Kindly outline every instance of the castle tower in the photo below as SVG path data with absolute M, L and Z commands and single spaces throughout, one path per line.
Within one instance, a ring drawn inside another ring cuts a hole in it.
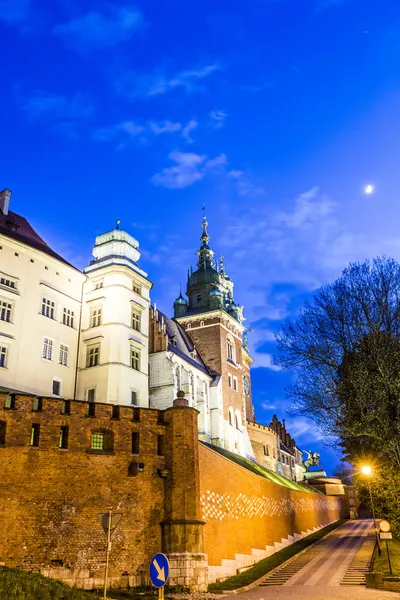
M 214 258 L 214 253 L 209 245 L 210 237 L 207 230 L 208 225 L 205 215 L 202 222 L 201 246 L 197 252 L 198 257 L 197 270 L 191 269 L 188 274 L 187 289 L 188 302 L 181 296 L 174 302 L 174 318 L 185 328 L 210 371 L 214 373 L 216 378 L 222 380 L 222 394 L 211 399 L 211 412 L 212 442 L 244 455 L 253 455 L 246 431 L 246 418 L 253 419 L 249 367 L 252 361 L 247 349 L 243 348 L 243 335 L 244 331 L 242 309 L 235 301 L 233 293 L 234 283 L 226 273 L 222 257 L 219 266 Z
M 140 258 L 138 241 L 126 232 L 119 229 L 119 220 L 116 228 L 96 237 L 93 253 L 94 259 L 84 271 L 88 278 L 83 289 L 81 336 L 79 354 L 78 389 L 77 398 L 83 400 L 106 402 L 129 405 L 148 406 L 148 348 L 149 294 L 152 284 L 147 278 L 147 274 L 138 267 L 137 263 Z

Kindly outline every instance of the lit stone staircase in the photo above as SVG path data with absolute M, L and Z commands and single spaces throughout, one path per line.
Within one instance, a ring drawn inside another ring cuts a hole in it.
M 259 586 L 275 586 L 282 585 L 309 563 L 329 544 L 329 540 L 325 538 L 306 549 L 300 556 L 296 555 L 279 568 L 275 569 L 271 574 L 266 576 L 265 580 Z
M 341 583 L 344 586 L 352 586 L 365 585 L 365 576 L 371 569 L 373 554 L 375 543 L 375 534 L 374 530 L 369 532 L 369 534 L 366 538 L 349 567 Z

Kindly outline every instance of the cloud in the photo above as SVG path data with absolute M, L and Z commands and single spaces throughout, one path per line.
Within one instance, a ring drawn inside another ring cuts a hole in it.
M 195 120 L 190 120 L 187 124 L 182 131 L 182 136 L 186 141 L 186 142 L 191 144 L 194 140 L 190 137 L 190 132 L 194 130 L 198 126 L 198 122 Z
M 256 363 L 255 363 L 253 368 L 257 368 L 262 367 L 267 368 L 275 372 L 279 372 L 282 370 L 281 367 L 274 365 L 272 355 L 269 353 L 263 353 L 257 352 L 257 358 Z
M 244 197 L 254 197 L 264 193 L 264 189 L 252 183 L 246 176 L 243 171 L 237 170 L 233 170 L 228 173 L 228 177 L 235 181 L 237 192 L 239 196 Z
M 106 13 L 102 13 L 94 11 L 86 13 L 80 17 L 58 25 L 53 28 L 52 33 L 63 38 L 75 48 L 80 47 L 75 45 L 83 43 L 93 46 L 112 46 L 121 42 L 128 41 L 138 29 L 142 28 L 145 24 L 142 14 L 139 9 L 133 7 L 123 6 L 117 8 L 109 5 Z
M 220 69 L 219 65 L 213 64 L 196 69 L 182 71 L 174 75 L 169 76 L 162 72 L 157 72 L 152 74 L 139 76 L 137 73 L 127 73 L 116 82 L 116 89 L 118 93 L 132 99 L 139 98 L 148 98 L 166 94 L 179 89 L 183 89 L 188 93 L 203 91 L 203 88 L 199 85 L 199 81 L 204 80 Z
M 29 4 L 29 0 L 0 0 L 0 21 L 3 21 L 8 24 L 11 25 L 17 24 L 25 20 L 28 16 L 30 6 Z
M 47 118 L 55 120 L 66 120 L 73 121 L 86 119 L 94 114 L 94 107 L 82 94 L 78 93 L 74 94 L 71 98 L 61 95 L 52 94 L 44 91 L 35 91 L 28 100 L 24 102 L 23 108 L 33 117 L 38 118 Z
M 151 182 L 155 185 L 173 189 L 182 189 L 191 185 L 204 178 L 207 173 L 227 164 L 227 160 L 226 156 L 222 154 L 214 159 L 210 159 L 205 155 L 201 155 L 193 153 L 184 153 L 176 151 L 169 155 L 170 160 L 176 164 L 171 167 L 168 167 L 156 174 L 151 178 Z
M 174 122 L 166 120 L 161 122 L 150 121 L 146 123 L 138 123 L 134 121 L 126 121 L 118 124 L 96 129 L 92 135 L 92 139 L 100 141 L 111 141 L 124 136 L 128 135 L 131 139 L 140 136 L 140 142 L 149 142 L 151 137 L 157 137 L 164 134 L 172 134 L 179 133 L 189 143 L 194 143 L 189 133 L 198 126 L 197 121 L 191 120 L 184 126 L 179 122 Z
M 211 111 L 210 114 L 211 119 L 214 121 L 214 125 L 213 123 L 215 129 L 221 128 L 224 126 L 224 122 L 227 116 L 226 112 L 220 111 Z
M 160 125 L 152 121 L 148 125 L 150 129 L 154 135 L 159 135 L 165 133 L 174 133 L 180 131 L 182 127 L 181 123 L 178 122 L 174 123 L 170 121 L 165 121 Z

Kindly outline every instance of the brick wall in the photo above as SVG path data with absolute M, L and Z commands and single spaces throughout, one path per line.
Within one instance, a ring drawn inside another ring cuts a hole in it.
M 287 543 L 291 543 L 318 528 L 339 519 L 341 505 L 339 500 L 318 494 L 296 491 L 273 483 L 237 465 L 210 449 L 200 445 L 200 481 L 202 516 L 206 523 L 204 527 L 204 548 L 209 560 L 209 579 L 223 578 L 235 573 L 237 568 L 255 562 L 279 549 Z M 229 487 L 225 484 L 229 480 Z
M 95 403 L 95 417 L 87 416 L 87 402 L 71 401 L 70 415 L 62 414 L 62 400 L 43 397 L 41 412 L 33 412 L 33 397 L 16 395 L 14 409 L 5 407 L 6 394 L 0 394 L 0 422 L 6 423 L 6 438 L 0 449 L 1 471 L 0 502 L 0 561 L 8 566 L 39 570 L 45 574 L 88 589 L 103 583 L 106 549 L 106 537 L 101 527 L 98 514 L 110 510 L 122 513 L 123 517 L 113 536 L 110 563 L 111 583 L 116 586 L 138 585 L 142 582 L 141 571 L 146 575 L 152 554 L 163 550 L 166 521 L 170 532 L 168 552 L 181 552 L 172 526 L 177 519 L 183 527 L 188 513 L 192 521 L 197 517 L 199 502 L 198 469 L 188 468 L 197 458 L 197 412 L 193 409 L 171 408 L 163 413 L 155 410 L 119 406 L 119 418 L 112 418 L 112 405 Z M 114 442 L 110 452 L 90 451 L 92 430 L 112 431 Z M 59 449 L 60 429 L 63 425 L 69 427 L 68 449 Z M 32 424 L 40 425 L 39 447 L 30 447 Z M 132 432 L 140 433 L 139 454 L 132 455 Z M 130 477 L 128 470 L 131 463 L 143 463 L 144 471 Z M 198 524 L 195 551 L 202 553 L 202 523 Z M 165 456 L 158 456 L 158 435 L 164 435 Z M 177 451 L 184 452 L 184 460 L 177 460 Z M 186 551 L 191 552 L 190 543 L 186 543 Z M 184 479 L 180 475 L 180 469 L 185 470 Z M 185 489 L 178 483 L 185 480 Z

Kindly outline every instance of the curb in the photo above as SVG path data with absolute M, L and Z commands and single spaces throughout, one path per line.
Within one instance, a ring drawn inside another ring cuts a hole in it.
M 269 571 L 258 579 L 251 583 L 246 586 L 232 590 L 222 590 L 215 593 L 216 597 L 219 595 L 233 595 L 248 591 L 258 586 L 270 576 L 288 564 L 302 555 L 307 551 L 323 540 L 327 538 L 332 534 L 338 529 L 341 525 L 329 532 L 324 536 L 297 553 L 273 569 Z

